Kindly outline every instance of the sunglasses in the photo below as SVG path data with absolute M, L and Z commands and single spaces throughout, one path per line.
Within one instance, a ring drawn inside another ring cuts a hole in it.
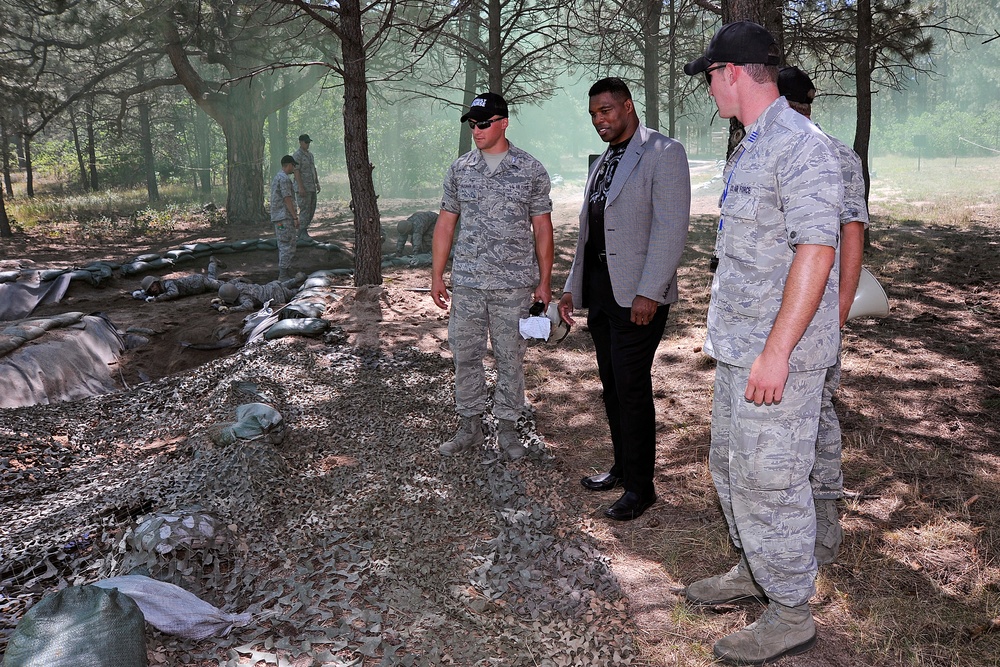
M 493 123 L 503 120 L 503 118 L 498 118 L 482 121 L 469 120 L 468 124 L 470 128 L 475 129 L 485 130 L 490 128 Z
M 704 71 L 707 82 L 710 86 L 712 77 L 712 72 L 721 69 L 725 69 L 728 63 L 714 66 L 709 68 Z

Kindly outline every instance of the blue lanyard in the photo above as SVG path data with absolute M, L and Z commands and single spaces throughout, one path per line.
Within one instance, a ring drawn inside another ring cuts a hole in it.
M 758 131 L 754 129 L 745 139 L 738 148 L 738 154 L 732 168 L 730 171 L 725 183 L 723 192 L 720 199 L 720 209 L 722 208 L 727 197 L 730 184 L 732 178 L 742 157 L 751 149 L 753 144 L 758 137 Z M 717 232 L 721 232 L 723 228 L 723 216 L 720 211 L 720 218 Z

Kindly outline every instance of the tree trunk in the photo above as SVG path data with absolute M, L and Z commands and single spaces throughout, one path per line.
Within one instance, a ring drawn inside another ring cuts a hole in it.
M 341 48 L 344 67 L 343 77 L 345 94 L 344 105 L 345 150 L 355 224 L 355 286 L 381 284 L 381 233 L 380 218 L 372 175 L 373 168 L 369 158 L 366 58 L 359 0 L 340 0 Z
M 659 67 L 659 49 L 660 45 L 659 32 L 663 5 L 662 0 L 645 0 L 644 6 L 643 43 L 645 107 L 645 125 L 654 130 L 659 130 L 659 82 L 660 78 Z
M 854 149 L 861 159 L 865 190 L 865 199 L 868 200 L 870 185 L 869 156 L 872 113 L 872 91 L 871 87 L 872 71 L 874 67 L 872 45 L 872 19 L 871 0 L 859 0 L 857 7 L 857 37 L 855 55 L 857 112 Z M 869 229 L 865 229 L 865 247 L 870 247 Z
M 95 131 L 94 120 L 93 100 L 88 98 L 86 110 L 87 152 L 88 156 L 90 180 L 90 190 L 96 192 L 99 187 L 97 168 Z
M 289 137 L 288 110 L 287 104 L 279 109 L 277 113 L 278 123 L 278 127 L 280 135 L 287 138 Z M 297 138 L 296 138 L 294 146 L 296 148 L 298 147 Z
M 269 168 L 269 173 L 276 174 L 280 167 L 280 160 L 287 150 L 286 144 L 287 140 L 285 136 L 281 132 L 278 117 L 278 111 L 268 116 L 267 121 Z
M 465 64 L 464 108 L 468 108 L 478 92 L 476 89 L 478 85 L 480 67 L 478 59 L 469 55 L 465 55 Z M 480 38 L 481 26 L 480 8 L 478 3 L 472 3 L 465 23 L 466 31 L 465 37 L 469 43 L 478 43 Z M 458 156 L 463 155 L 471 150 L 472 144 L 472 133 L 467 124 L 461 124 Z
M 0 237 L 9 238 L 13 236 L 13 235 L 5 205 L 4 197 L 2 191 L 0 191 Z M 6 152 L 6 144 L 4 148 Z
M 502 4 L 501 0 L 488 0 L 488 47 L 489 51 L 487 57 L 489 81 L 489 90 L 500 95 L 504 95 L 504 87 L 502 77 L 501 28 L 501 18 Z
M 31 136 L 27 134 L 29 119 L 26 108 L 22 113 L 22 129 L 23 133 L 22 137 L 24 157 L 24 166 L 26 178 L 26 194 L 29 198 L 34 196 L 34 189 L 33 182 L 34 178 L 31 151 Z
M 222 106 L 227 111 L 216 116 L 225 136 L 227 148 L 227 219 L 230 224 L 261 224 L 268 220 L 264 207 L 265 196 L 263 171 L 265 160 L 264 124 L 266 116 L 262 109 L 264 100 L 260 82 L 247 79 L 233 84 Z
M 17 157 L 17 166 L 19 170 L 24 168 L 23 145 L 22 134 L 18 131 L 14 133 L 15 150 Z
M 744 20 L 749 20 L 764 26 L 772 35 L 778 44 L 780 57 L 784 62 L 782 24 L 783 16 L 781 3 L 777 0 L 730 0 L 722 2 L 722 19 L 724 24 Z M 727 153 L 727 159 L 740 143 L 745 133 L 745 128 L 734 116 L 730 121 L 730 132 Z
M 76 121 L 76 115 L 71 107 L 69 112 L 71 131 L 73 138 L 75 151 L 78 165 L 80 184 L 84 191 L 87 189 L 88 182 L 86 166 L 80 138 L 79 128 Z
M 149 202 L 159 201 L 157 178 L 150 125 L 150 105 L 147 97 L 144 93 L 140 98 L 138 106 L 141 144 L 147 188 L 147 197 Z M 140 82 L 145 81 L 144 67 L 140 64 L 137 68 L 137 78 Z
M 197 152 L 197 173 L 201 185 L 200 190 L 203 195 L 210 195 L 212 189 L 211 166 L 211 129 L 208 115 L 196 105 L 194 122 Z
M 676 44 L 677 33 L 676 28 L 676 11 L 675 0 L 667 0 L 669 9 L 668 56 L 667 62 L 668 74 L 667 104 L 668 114 L 668 136 L 676 138 L 676 107 L 675 100 L 677 96 L 677 74 L 676 57 L 677 53 Z
M 283 103 L 281 107 L 267 117 L 267 128 L 269 167 L 268 174 L 275 174 L 280 168 L 280 160 L 283 155 L 291 153 L 287 133 L 287 108 Z M 272 80 L 271 77 L 265 77 L 264 81 L 268 88 L 267 95 L 274 95 Z M 285 112 L 285 120 L 284 125 L 279 115 Z
M 9 150 L 10 146 L 10 136 L 8 130 L 6 118 L 0 116 L 0 147 L 2 147 L 2 163 L 4 187 L 8 197 L 13 197 L 13 192 L 11 174 L 10 154 Z

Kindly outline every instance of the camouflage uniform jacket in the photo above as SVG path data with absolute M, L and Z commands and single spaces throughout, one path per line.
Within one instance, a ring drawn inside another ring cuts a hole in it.
M 309 151 L 304 150 L 301 147 L 294 152 L 292 156 L 298 164 L 298 172 L 302 180 L 302 186 L 306 192 L 318 192 L 318 174 L 315 166 L 314 155 Z
M 412 214 L 407 220 L 412 226 L 410 234 L 400 234 L 397 239 L 397 254 L 401 254 L 405 248 L 405 244 L 408 239 L 412 240 L 413 249 L 412 254 L 428 253 L 432 251 L 433 231 L 436 225 L 438 213 L 431 211 L 423 211 Z
M 865 228 L 869 228 L 869 216 L 865 194 L 865 187 L 861 159 L 854 150 L 832 135 L 824 134 L 835 149 L 839 160 L 844 188 L 844 207 L 842 211 L 840 221 L 842 226 L 857 221 L 863 223 Z
M 163 292 L 155 297 L 155 301 L 167 301 L 176 299 L 181 297 L 202 294 L 206 292 L 209 288 L 206 284 L 205 277 L 200 274 L 191 274 L 180 278 L 163 280 L 162 279 L 161 284 Z
M 280 306 L 288 303 L 295 294 L 295 290 L 288 289 L 278 281 L 273 281 L 263 285 L 237 282 L 231 283 L 237 286 L 240 293 L 237 303 L 230 307 L 230 311 L 238 312 L 243 311 L 256 311 L 263 307 L 265 302 L 270 301 L 272 306 Z
M 487 164 L 479 150 L 475 149 L 457 159 L 450 167 L 445 178 L 442 209 L 460 215 L 451 274 L 453 285 L 485 290 L 535 287 L 539 278 L 531 217 L 551 212 L 550 179 L 542 164 L 526 152 L 510 144 L 508 154 L 493 173 L 489 175 Z
M 279 171 L 272 180 L 270 194 L 270 216 L 272 222 L 277 223 L 291 218 L 284 201 L 284 197 L 294 197 L 294 190 L 291 178 L 283 171 Z
M 838 159 L 826 136 L 807 118 L 790 109 L 784 98 L 777 98 L 747 130 L 746 136 L 731 156 L 724 173 L 725 188 L 720 202 L 722 211 L 717 251 L 720 262 L 713 280 L 705 352 L 715 359 L 736 366 L 749 368 L 762 351 L 781 306 L 784 287 L 798 243 L 838 247 L 843 194 L 843 184 Z M 836 363 L 839 339 L 839 256 L 827 281 L 827 286 L 815 315 L 790 355 L 789 368 L 794 372 L 826 368 Z

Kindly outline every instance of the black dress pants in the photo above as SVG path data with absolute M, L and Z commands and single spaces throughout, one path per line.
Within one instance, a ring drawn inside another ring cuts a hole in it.
M 651 369 L 657 348 L 664 331 L 670 305 L 661 305 L 648 325 L 637 325 L 631 322 L 631 309 L 619 306 L 615 300 L 607 266 L 600 262 L 593 262 L 585 274 L 588 302 L 588 326 L 595 345 L 599 372 L 603 387 L 603 396 L 614 449 L 614 462 L 610 473 L 622 478 L 625 490 L 647 497 L 654 493 L 653 477 L 655 462 L 655 410 L 652 391 Z

